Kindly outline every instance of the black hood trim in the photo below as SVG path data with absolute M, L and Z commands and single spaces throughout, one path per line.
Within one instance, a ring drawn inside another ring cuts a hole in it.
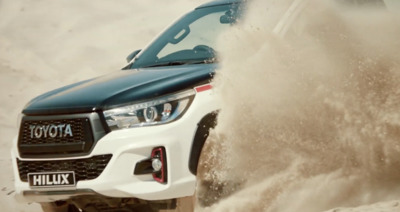
M 200 84 L 208 83 L 212 80 L 216 66 L 213 64 L 200 64 L 196 65 L 186 65 L 165 67 L 149 68 L 119 71 L 97 78 L 80 82 L 51 91 L 35 98 L 27 105 L 23 111 L 25 115 L 33 116 L 50 115 L 59 115 L 85 113 L 100 112 L 115 105 L 122 105 L 127 103 L 144 101 L 168 94 L 178 92 L 182 90 L 193 88 Z

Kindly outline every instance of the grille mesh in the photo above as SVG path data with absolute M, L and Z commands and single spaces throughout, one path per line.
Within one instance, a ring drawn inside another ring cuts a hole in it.
M 86 137 L 85 130 L 90 129 L 89 124 L 89 120 L 86 118 L 79 118 L 77 119 L 50 120 L 42 121 L 35 121 L 31 120 L 27 121 L 23 121 L 20 131 L 20 144 L 24 145 L 43 144 L 71 143 L 78 142 L 83 142 L 87 139 Z M 58 135 L 53 138 L 49 136 L 44 137 L 44 135 L 41 136 L 41 138 L 36 138 L 35 136 L 31 136 L 34 134 L 30 128 L 30 126 L 44 126 L 53 125 L 57 126 L 62 124 L 63 125 L 70 124 L 72 130 L 73 136 L 68 136 Z M 87 133 L 91 131 L 86 131 Z
M 109 162 L 112 156 L 113 155 L 109 154 L 105 155 L 94 156 L 90 158 L 85 159 L 67 160 L 43 161 L 22 161 L 17 158 L 18 167 L 21 181 L 26 182 L 28 181 L 28 173 L 52 172 L 63 171 L 74 171 L 75 173 L 76 181 L 91 180 L 97 178 L 103 171 Z
M 61 157 L 67 155 L 88 153 L 94 144 L 94 139 L 89 118 L 55 119 L 51 119 L 37 120 L 36 117 L 33 121 L 31 117 L 25 117 L 20 128 L 18 146 L 21 157 L 27 158 L 28 157 L 34 158 L 43 157 Z

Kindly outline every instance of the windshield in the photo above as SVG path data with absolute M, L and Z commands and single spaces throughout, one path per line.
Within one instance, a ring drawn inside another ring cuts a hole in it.
M 210 63 L 215 62 L 218 50 L 217 51 L 216 43 L 219 34 L 233 24 L 234 24 L 238 17 L 238 4 L 225 5 L 201 8 L 194 10 L 183 17 L 164 32 L 136 57 L 132 63 L 127 67 L 128 69 L 144 67 L 149 67 L 173 65 L 191 64 L 200 63 Z

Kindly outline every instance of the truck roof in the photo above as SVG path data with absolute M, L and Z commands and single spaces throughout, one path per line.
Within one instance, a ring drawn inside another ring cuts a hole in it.
M 214 6 L 230 4 L 243 2 L 243 0 L 214 0 L 216 1 L 212 1 L 199 6 L 199 7 L 195 8 L 198 9 L 207 7 L 211 7 Z

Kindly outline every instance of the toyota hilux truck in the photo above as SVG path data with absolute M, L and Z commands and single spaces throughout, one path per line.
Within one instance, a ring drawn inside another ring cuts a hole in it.
M 23 110 L 20 117 L 19 133 L 14 140 L 11 152 L 15 179 L 16 198 L 21 201 L 40 203 L 44 211 L 156 211 L 162 209 L 174 209 L 178 198 L 191 196 L 195 193 L 197 168 L 201 152 L 210 130 L 215 126 L 219 105 L 213 93 L 211 82 L 218 66 L 218 50 L 216 44 L 220 33 L 236 23 L 245 9 L 242 0 L 219 0 L 199 6 L 175 22 L 142 50 L 133 51 L 127 58 L 128 64 L 122 70 L 103 76 L 66 86 L 41 95 L 30 101 Z M 284 36 L 309 0 L 293 0 L 291 5 L 277 21 L 272 32 L 278 36 Z M 383 0 L 338 0 L 354 4 L 382 4 Z
M 12 158 L 15 179 L 16 197 L 19 201 L 40 203 L 44 211 L 149 211 L 175 207 L 177 198 L 193 195 L 195 190 L 197 167 L 202 148 L 210 129 L 215 125 L 218 108 L 213 96 L 211 81 L 214 75 L 217 64 L 216 40 L 219 34 L 235 22 L 241 3 L 235 0 L 222 0 L 205 4 L 188 13 L 174 23 L 142 50 L 135 51 L 128 56 L 128 63 L 122 70 L 103 76 L 66 86 L 43 94 L 31 100 L 23 109 L 19 122 L 19 133 L 13 141 Z

